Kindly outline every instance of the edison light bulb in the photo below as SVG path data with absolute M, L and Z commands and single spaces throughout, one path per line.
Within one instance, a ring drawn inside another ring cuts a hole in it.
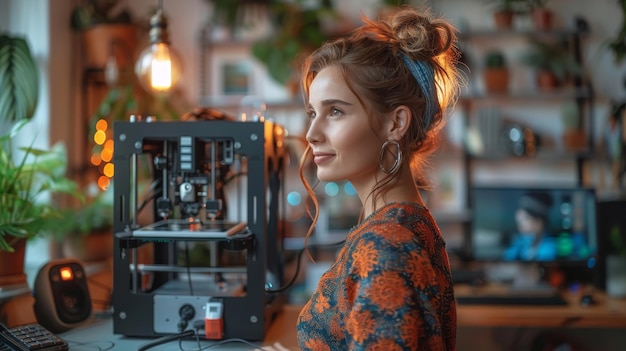
M 159 9 L 150 21 L 150 45 L 142 52 L 137 61 L 135 67 L 135 72 L 143 88 L 154 93 L 168 93 L 174 88 L 180 79 L 182 71 L 179 57 L 169 44 L 167 28 L 167 20 L 163 13 L 162 9 Z
M 161 93 L 170 91 L 179 82 L 181 75 L 180 60 L 172 48 L 166 43 L 158 42 L 160 43 L 154 43 L 144 50 L 140 56 L 135 68 L 136 73 L 140 82 L 144 88 L 152 92 Z

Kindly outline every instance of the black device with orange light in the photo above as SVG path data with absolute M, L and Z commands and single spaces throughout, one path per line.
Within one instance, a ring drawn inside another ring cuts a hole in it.
M 80 261 L 76 259 L 61 259 L 49 262 L 40 269 L 35 280 L 33 293 L 35 298 L 34 310 L 38 322 L 51 331 L 55 333 L 63 332 L 80 325 L 92 316 L 92 304 L 87 282 L 86 273 Z

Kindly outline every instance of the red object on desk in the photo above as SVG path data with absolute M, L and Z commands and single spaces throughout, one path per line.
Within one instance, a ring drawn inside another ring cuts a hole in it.
M 216 301 L 211 301 L 206 304 L 205 325 L 205 338 L 215 340 L 222 339 L 224 335 L 223 326 L 223 303 Z

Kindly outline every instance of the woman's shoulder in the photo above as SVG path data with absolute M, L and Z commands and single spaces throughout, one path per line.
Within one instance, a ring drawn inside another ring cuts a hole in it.
M 373 214 L 369 221 L 372 226 L 380 226 L 391 227 L 395 230 L 406 230 L 417 233 L 438 231 L 436 223 L 428 208 L 418 203 L 406 202 L 400 203 L 391 203 L 382 208 L 377 212 Z
M 433 219 L 428 208 L 418 203 L 410 202 L 391 202 L 380 208 L 367 217 L 363 223 L 377 224 L 382 223 L 393 225 L 395 223 L 401 224 L 405 222 L 411 222 L 427 220 L 432 221 Z
M 432 219 L 428 210 L 424 207 L 418 204 L 408 203 L 391 203 L 380 209 L 367 218 L 357 229 L 355 235 L 361 244 L 372 242 L 380 244 L 384 243 L 389 244 L 394 242 L 400 245 L 404 245 L 408 242 L 414 241 L 418 230 L 415 225 L 421 222 L 426 222 L 430 223 Z
M 418 250 L 425 247 L 430 249 L 438 240 L 440 233 L 437 224 L 426 207 L 416 203 L 390 203 L 374 213 L 369 217 L 357 228 L 355 233 L 352 233 L 356 245 L 360 246 L 364 245 L 374 247 L 378 250 L 390 251 L 393 252 Z

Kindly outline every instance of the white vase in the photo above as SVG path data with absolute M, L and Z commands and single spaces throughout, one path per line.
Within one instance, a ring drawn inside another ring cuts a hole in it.
M 622 298 L 626 297 L 626 257 L 609 255 L 606 259 L 606 292 L 609 297 Z

